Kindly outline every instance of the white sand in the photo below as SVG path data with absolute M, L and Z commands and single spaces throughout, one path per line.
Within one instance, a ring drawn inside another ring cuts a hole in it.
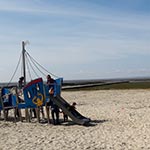
M 80 150 L 84 149 L 95 150 L 107 149 L 120 150 L 139 150 L 143 149 L 145 150 L 150 149 L 150 90 L 104 90 L 100 91 L 93 91 L 63 92 L 62 95 L 69 103 L 76 101 L 78 105 L 77 106 L 78 111 L 85 116 L 92 118 L 92 126 L 87 127 L 73 124 L 55 126 L 46 124 L 30 123 L 22 123 L 20 122 L 14 123 L 11 121 L 5 122 L 0 120 L 0 150 L 11 150 L 15 149 L 20 150 L 60 150 Z

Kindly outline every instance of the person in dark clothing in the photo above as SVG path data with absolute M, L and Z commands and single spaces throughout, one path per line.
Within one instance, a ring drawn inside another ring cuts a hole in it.
M 59 109 L 59 112 L 62 113 L 63 117 L 63 121 L 66 122 L 68 121 L 68 115 L 61 109 Z
M 77 106 L 76 102 L 73 102 L 71 106 L 70 105 L 70 110 L 75 110 L 76 108 L 76 104 Z
M 59 119 L 59 107 L 53 102 L 51 102 L 51 113 L 54 126 L 55 125 L 56 125 L 60 124 Z
M 47 85 L 49 88 L 49 96 L 50 94 L 49 99 L 49 103 L 48 101 L 47 105 L 50 106 L 51 110 L 51 114 L 54 126 L 55 125 L 56 125 L 60 124 L 59 119 L 59 108 L 53 101 L 54 92 L 55 80 L 53 78 L 52 79 L 50 75 L 47 75 Z
M 63 116 L 64 122 L 68 121 L 68 115 L 63 112 Z
M 47 102 L 47 105 L 50 106 L 51 104 L 51 98 L 53 97 L 54 93 L 54 88 L 55 80 L 53 78 L 52 79 L 50 75 L 47 75 L 47 82 L 46 83 L 48 88 L 49 96 L 49 102 Z
M 50 75 L 47 75 L 47 85 L 50 86 L 54 85 L 55 81 L 53 78 L 52 79 Z
M 18 101 L 20 102 L 24 102 L 23 97 L 23 93 L 24 81 L 24 77 L 23 76 L 19 78 L 18 85 Z
M 22 89 L 24 85 L 23 81 L 24 83 L 24 77 L 23 76 L 19 78 L 18 85 L 19 89 Z
M 55 80 L 53 78 L 52 79 L 50 75 L 47 75 L 47 82 L 46 82 L 48 87 L 50 96 L 54 96 L 54 92 L 55 84 Z

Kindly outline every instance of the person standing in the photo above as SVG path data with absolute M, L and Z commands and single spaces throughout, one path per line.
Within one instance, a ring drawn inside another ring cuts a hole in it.
M 55 80 L 53 78 L 52 79 L 50 75 L 47 75 L 47 84 L 48 86 L 52 86 L 54 84 Z
M 24 81 L 24 77 L 23 76 L 19 78 L 18 85 L 19 89 L 22 89 L 24 87 L 24 83 L 23 83 Z
M 19 78 L 18 85 L 18 89 L 17 93 L 18 91 L 18 96 L 19 102 L 24 102 L 23 98 L 24 100 L 23 93 L 24 81 L 24 77 L 23 76 Z
M 55 125 L 59 125 L 60 124 L 59 119 L 59 108 L 52 100 L 51 103 L 51 113 L 54 126 Z
M 52 76 L 48 75 L 47 76 L 47 85 L 49 89 L 50 100 L 49 101 L 47 104 L 49 107 L 50 105 L 51 110 L 51 114 L 54 126 L 55 125 L 61 124 L 59 122 L 59 108 L 53 101 L 54 92 L 55 84 L 56 84 L 54 79 L 50 77 Z

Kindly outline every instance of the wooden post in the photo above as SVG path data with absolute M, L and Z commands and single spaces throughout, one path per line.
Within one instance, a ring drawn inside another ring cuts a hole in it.
M 40 123 L 40 113 L 39 115 L 40 111 L 40 108 L 38 106 L 36 109 L 35 107 L 37 119 L 38 123 Z
M 50 118 L 49 109 L 49 107 L 46 102 L 45 106 L 47 118 L 48 123 L 50 124 L 51 123 Z
M 29 112 L 28 108 L 25 108 L 25 117 L 27 122 L 31 122 L 31 118 L 29 116 Z
M 26 53 L 25 46 L 25 42 L 23 40 L 22 45 L 22 57 L 23 65 L 23 69 L 24 83 L 24 87 L 26 84 L 26 67 L 25 62 L 26 64 L 25 59 L 25 51 Z
M 6 113 L 3 102 L 2 96 L 0 96 L 0 99 L 2 107 L 4 119 L 6 122 L 7 118 L 7 114 L 9 113 L 6 114 Z
M 17 103 L 17 107 L 19 115 L 19 118 L 22 123 L 23 121 L 21 111 L 22 110 L 18 108 L 18 104 L 20 103 L 18 97 L 19 97 L 17 89 L 17 88 L 16 86 L 15 91 Z

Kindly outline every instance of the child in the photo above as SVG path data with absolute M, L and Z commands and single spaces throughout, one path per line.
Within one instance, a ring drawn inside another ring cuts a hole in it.
M 63 114 L 64 122 L 68 121 L 68 115 L 63 112 Z
M 70 107 L 71 111 L 72 110 L 76 109 L 76 104 L 77 106 L 76 102 L 75 103 L 74 101 Z

